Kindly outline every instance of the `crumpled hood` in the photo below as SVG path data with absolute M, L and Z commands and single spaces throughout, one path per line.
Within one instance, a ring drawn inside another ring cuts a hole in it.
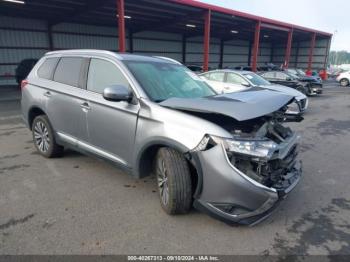
M 262 88 L 267 89 L 274 91 L 276 91 L 284 93 L 288 95 L 294 96 L 297 100 L 299 100 L 307 98 L 304 94 L 297 90 L 293 88 L 281 85 L 277 85 L 273 84 L 271 85 L 267 85 L 261 86 Z
M 252 89 L 247 91 L 224 94 L 209 97 L 197 98 L 170 98 L 160 103 L 159 105 L 180 110 L 207 113 L 222 114 L 233 118 L 239 121 L 243 121 L 263 116 L 277 111 L 294 99 L 294 96 L 287 95 L 282 93 L 266 90 L 256 90 Z

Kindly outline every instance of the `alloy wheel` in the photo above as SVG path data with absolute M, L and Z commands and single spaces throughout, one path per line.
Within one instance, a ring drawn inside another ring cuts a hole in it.
M 164 206 L 167 206 L 169 201 L 169 188 L 167 171 L 164 160 L 162 159 L 158 161 L 157 168 L 157 177 L 159 192 L 161 200 Z
M 344 87 L 348 86 L 349 82 L 348 80 L 344 79 L 342 80 L 341 80 L 340 84 L 342 84 L 340 85 Z
M 41 152 L 45 153 L 49 150 L 50 146 L 50 140 L 48 128 L 47 128 L 45 123 L 41 121 L 37 121 L 34 127 L 34 139 L 37 147 Z

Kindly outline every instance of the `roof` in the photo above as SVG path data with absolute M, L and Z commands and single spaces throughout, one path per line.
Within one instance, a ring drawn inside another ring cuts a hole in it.
M 125 14 L 128 19 L 125 19 L 126 28 L 131 32 L 135 34 L 143 31 L 156 31 L 174 33 L 180 34 L 186 37 L 199 36 L 203 36 L 204 24 L 203 15 L 206 10 L 212 10 L 211 27 L 212 25 L 211 36 L 225 40 L 237 39 L 250 40 L 254 39 L 254 33 L 256 21 L 261 21 L 262 25 L 262 35 L 266 34 L 269 35 L 269 39 L 262 38 L 262 41 L 280 42 L 287 38 L 287 33 L 289 29 L 294 29 L 293 39 L 297 41 L 310 40 L 310 33 L 317 33 L 318 38 L 329 38 L 332 34 L 304 27 L 249 14 L 192 0 L 125 0 Z M 33 18 L 47 20 L 50 25 L 68 22 L 104 26 L 117 27 L 116 0 L 49 0 L 25 0 L 27 4 L 21 5 L 15 4 L 8 2 L 0 1 L 0 15 L 17 16 L 23 18 Z M 187 24 L 194 24 L 195 28 L 186 27 Z M 233 35 L 232 30 L 240 32 Z
M 318 30 L 309 28 L 302 26 L 296 25 L 267 18 L 250 14 L 243 12 L 235 10 L 222 7 L 193 0 L 168 0 L 170 1 L 185 5 L 202 8 L 221 13 L 224 13 L 239 17 L 245 18 L 257 21 L 260 21 L 267 24 L 279 26 L 285 28 L 292 29 L 296 29 L 306 31 L 323 35 L 328 36 L 332 36 L 332 34 L 327 32 L 325 32 Z
M 70 50 L 63 50 L 47 52 L 45 55 L 48 56 L 70 55 L 95 55 L 102 56 L 106 57 L 111 56 L 118 59 L 118 60 L 133 61 L 159 62 L 165 63 L 181 64 L 181 63 L 177 61 L 170 58 L 164 57 L 156 57 L 140 55 L 137 55 L 125 53 L 119 53 L 105 50 L 93 49 L 72 49 Z

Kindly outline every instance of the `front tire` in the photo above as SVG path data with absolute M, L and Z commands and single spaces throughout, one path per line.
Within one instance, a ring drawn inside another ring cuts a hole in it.
M 190 211 L 192 204 L 192 184 L 190 170 L 187 162 L 183 155 L 174 149 L 164 147 L 158 150 L 154 165 L 154 171 L 157 177 L 158 189 L 161 205 L 165 212 L 171 215 L 188 213 Z
M 343 87 L 347 87 L 349 84 L 349 80 L 345 78 L 340 80 L 340 85 Z
M 43 156 L 47 158 L 51 158 L 58 157 L 62 156 L 64 148 L 56 143 L 54 132 L 49 121 L 48 117 L 45 115 L 42 115 L 35 117 L 35 118 L 32 124 L 32 132 L 34 144 L 38 152 Z

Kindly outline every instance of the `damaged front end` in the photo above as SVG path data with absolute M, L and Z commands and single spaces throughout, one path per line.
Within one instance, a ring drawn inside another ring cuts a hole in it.
M 268 216 L 274 208 L 297 184 L 301 176 L 301 162 L 297 160 L 299 136 L 289 128 L 282 125 L 279 118 L 274 115 L 274 117 L 263 117 L 248 121 L 234 123 L 235 128 L 230 131 L 232 137 L 224 138 L 206 135 L 198 146 L 190 152 L 196 166 L 200 165 L 201 186 L 197 190 L 195 197 L 195 207 L 227 223 L 256 224 Z M 224 127 L 229 131 L 229 126 Z

